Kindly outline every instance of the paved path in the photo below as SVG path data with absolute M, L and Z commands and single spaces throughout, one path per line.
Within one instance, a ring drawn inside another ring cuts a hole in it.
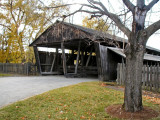
M 93 78 L 66 78 L 63 76 L 38 76 L 33 77 L 1 77 L 0 80 L 0 107 L 2 107 L 17 101 L 22 100 L 29 97 L 54 89 L 62 87 L 79 83 L 84 82 L 92 81 L 96 81 L 99 79 Z

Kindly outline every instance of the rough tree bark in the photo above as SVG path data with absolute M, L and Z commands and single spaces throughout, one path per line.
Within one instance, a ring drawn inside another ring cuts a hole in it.
M 126 58 L 126 72 L 125 87 L 124 104 L 125 105 L 123 105 L 126 111 L 134 112 L 139 111 L 143 109 L 142 100 L 142 90 L 141 85 L 142 75 L 141 77 L 143 62 L 143 58 L 144 56 L 146 43 L 145 42 L 147 38 L 146 38 L 147 36 L 146 35 L 142 35 L 144 31 L 142 30 L 141 32 L 135 33 L 132 32 L 130 35 L 129 40 L 128 38 L 129 43 L 125 50 Z
M 125 47 L 126 61 L 126 73 L 125 86 L 124 103 L 123 105 L 126 111 L 134 112 L 139 111 L 143 109 L 142 100 L 142 90 L 141 85 L 142 79 L 141 72 L 142 74 L 143 59 L 145 51 L 146 45 L 145 47 L 146 42 L 145 42 L 147 38 L 145 37 L 147 36 L 145 31 L 142 30 L 144 30 L 144 26 L 147 10 L 143 9 L 144 2 L 143 0 L 141 1 L 137 1 L 137 6 L 133 8 L 129 8 L 132 10 L 133 17 L 132 30 L 128 39 L 128 44 L 126 48 Z

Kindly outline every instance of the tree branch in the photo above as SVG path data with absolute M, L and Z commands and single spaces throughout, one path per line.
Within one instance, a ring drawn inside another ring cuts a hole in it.
M 101 14 L 106 15 L 116 23 L 116 24 L 119 28 L 119 29 L 125 33 L 128 38 L 129 36 L 131 31 L 123 24 L 118 16 L 112 13 L 108 12 L 108 11 L 104 5 L 100 2 L 97 2 L 93 0 L 87 0 L 91 2 L 92 2 L 92 3 L 100 6 L 103 10 L 100 9 L 101 11 L 100 10 Z
M 92 17 L 99 16 L 107 15 L 109 18 L 113 20 L 122 32 L 124 32 L 124 35 L 125 33 L 128 38 L 131 32 L 121 21 L 118 15 L 108 12 L 107 8 L 100 2 L 98 2 L 94 0 L 86 0 L 88 1 L 90 5 L 86 4 L 80 4 L 81 6 L 82 7 L 78 10 L 77 10 L 74 12 L 67 15 L 63 15 L 63 20 L 67 17 L 75 14 L 79 12 L 83 12 L 87 13 L 92 14 Z M 125 3 L 127 7 L 128 4 L 129 8 L 129 9 L 133 10 L 134 9 L 134 5 L 128 0 L 123 0 Z M 98 11 L 83 10 L 83 7 L 87 7 L 90 8 L 95 9 Z M 75 5 L 73 4 L 67 4 L 65 5 L 53 7 L 49 7 L 51 8 L 54 8 L 61 7 L 69 5 Z
M 152 0 L 146 7 L 145 5 L 145 9 L 148 11 L 158 2 L 160 1 L 158 0 Z
M 68 15 L 63 16 L 64 19 L 69 16 L 73 15 L 79 12 L 84 12 L 92 14 L 94 17 L 97 16 L 107 15 L 109 18 L 113 20 L 122 32 L 124 32 L 124 35 L 125 33 L 128 38 L 131 32 L 121 21 L 118 15 L 108 12 L 108 11 L 104 5 L 100 2 L 99 2 L 92 0 L 88 0 L 91 5 L 83 4 L 82 3 L 82 7 L 78 10 Z M 93 11 L 85 10 L 81 9 L 85 6 L 93 9 L 99 10 L 97 11 Z M 99 6 L 101 7 L 94 6 L 96 5 L 95 4 Z M 94 5 L 92 5 L 93 3 Z
M 151 25 L 145 29 L 147 33 L 148 37 L 148 38 L 153 34 L 160 29 L 160 20 L 156 22 Z
M 131 31 L 123 24 L 118 16 L 112 13 L 109 13 L 107 16 L 115 22 L 119 29 L 123 32 L 125 33 L 123 34 L 127 34 L 125 35 L 129 38 Z
M 126 6 L 131 12 L 134 12 L 134 8 L 135 6 L 129 1 L 131 0 L 123 0 L 123 2 Z
M 69 16 L 73 15 L 79 12 L 83 12 L 91 14 L 95 14 L 93 15 L 98 14 L 103 14 L 99 11 L 89 11 L 81 9 L 83 8 L 83 5 L 80 9 L 74 12 L 67 15 L 63 15 L 63 19 L 64 19 Z
M 10 28 L 10 27 L 0 23 L 0 27 L 1 26 L 5 27 L 11 31 L 12 31 Z
M 82 4 L 75 3 L 73 4 L 66 4 L 57 6 L 51 7 L 42 7 L 45 8 L 49 8 L 47 9 L 52 8 L 54 8 L 52 9 L 57 8 L 64 7 L 74 5 L 80 5 Z
M 11 0 L 10 7 L 10 12 L 13 19 L 16 25 L 17 25 L 16 19 L 15 18 L 13 14 L 13 1 Z
M 144 0 L 137 0 L 137 4 L 138 8 L 143 9 L 143 8 L 145 5 L 145 4 Z

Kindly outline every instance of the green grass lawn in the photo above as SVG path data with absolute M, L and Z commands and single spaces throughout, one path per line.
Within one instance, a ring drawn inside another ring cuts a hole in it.
M 0 77 L 4 77 L 11 76 L 11 74 L 6 74 L 0 73 Z
M 85 82 L 87 83 L 82 83 L 78 84 L 53 90 L 42 94 L 13 104 L 0 109 L 0 120 L 51 120 L 79 120 L 83 119 L 88 120 L 118 120 L 115 118 L 113 118 L 106 113 L 105 110 L 106 107 L 113 104 L 122 104 L 123 102 L 123 92 L 116 91 L 105 87 L 100 86 L 100 82 Z M 144 105 L 149 106 L 155 110 L 160 111 L 160 105 L 151 103 L 147 101 L 147 99 L 144 100 Z M 156 119 L 160 119 L 160 117 Z

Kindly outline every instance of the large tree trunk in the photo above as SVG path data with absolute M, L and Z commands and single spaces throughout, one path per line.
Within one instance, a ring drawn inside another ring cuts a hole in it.
M 141 85 L 142 81 L 142 72 L 143 60 L 145 49 L 145 43 L 139 41 L 144 41 L 142 36 L 141 38 L 139 34 L 135 35 L 136 34 L 131 34 L 130 38 L 129 39 L 129 44 L 126 49 L 126 71 L 125 88 L 124 103 L 124 107 L 126 111 L 133 112 L 139 111 L 143 109 L 142 100 L 142 89 Z

